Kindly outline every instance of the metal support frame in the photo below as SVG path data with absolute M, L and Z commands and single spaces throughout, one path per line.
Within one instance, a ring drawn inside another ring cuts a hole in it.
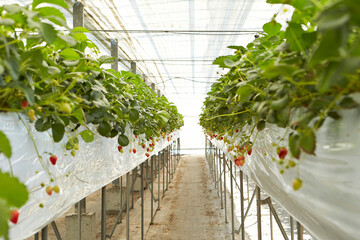
M 268 205 L 270 212 L 270 229 L 271 239 L 273 239 L 273 216 L 284 239 L 289 240 L 281 221 L 273 205 L 270 197 L 261 200 L 261 188 L 257 185 L 250 199 L 248 176 L 244 175 L 243 171 L 239 169 L 239 178 L 240 182 L 238 185 L 236 170 L 233 172 L 233 162 L 226 159 L 225 153 L 221 153 L 207 138 L 205 144 L 205 156 L 208 163 L 209 169 L 215 183 L 215 188 L 217 188 L 220 193 L 221 203 L 221 208 L 224 208 L 225 216 L 225 222 L 228 223 L 227 214 L 227 206 L 226 197 L 227 193 L 226 182 L 226 173 L 229 172 L 231 201 L 231 215 L 232 239 L 234 239 L 234 233 L 242 235 L 240 239 L 245 240 L 245 221 L 255 197 L 257 198 L 257 221 L 258 239 L 262 240 L 261 210 L 261 205 Z M 235 182 L 235 186 L 239 189 L 240 193 L 241 221 L 240 226 L 238 230 L 234 230 L 234 204 L 233 200 L 234 180 Z M 297 226 L 297 240 L 303 240 L 303 227 L 300 223 L 296 222 Z M 293 219 L 290 215 L 291 240 L 294 240 L 294 228 Z M 246 177 L 247 191 L 247 198 L 244 197 L 244 177 Z M 248 205 L 245 213 L 244 201 L 248 200 Z M 221 190 L 223 186 L 225 190 Z M 224 202 L 223 199 L 223 194 L 224 196 Z
M 234 162 L 230 161 L 230 172 L 231 176 L 230 180 L 231 190 L 231 198 L 230 196 L 231 200 L 231 226 L 232 232 L 231 230 L 232 235 L 232 239 L 234 240 L 235 239 L 234 232 L 234 204 L 233 185 L 233 176 L 232 178 L 233 172 L 233 163 Z
M 41 239 L 43 240 L 47 240 L 48 238 L 48 226 L 45 226 L 41 231 Z
M 55 235 L 57 239 L 58 240 L 62 240 L 60 233 L 55 222 L 53 221 L 52 220 L 51 225 L 54 231 Z
M 144 163 L 141 163 L 140 166 L 141 183 L 140 183 L 141 201 L 141 240 L 145 239 L 144 238 L 144 188 L 143 184 L 144 168 Z M 147 166 L 147 161 L 146 164 Z
M 80 1 L 76 1 L 73 5 L 73 28 L 79 27 L 83 27 L 84 25 L 84 6 Z
M 226 199 L 227 194 L 225 193 L 227 193 L 226 186 L 226 160 L 225 153 L 223 153 L 223 163 L 224 179 L 224 199 L 225 215 L 225 223 L 227 223 L 228 222 L 227 217 L 227 203 Z
M 106 238 L 106 186 L 103 186 L 101 190 L 101 240 L 105 240 Z

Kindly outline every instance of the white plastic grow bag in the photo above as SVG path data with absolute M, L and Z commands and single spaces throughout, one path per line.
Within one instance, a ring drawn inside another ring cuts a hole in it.
M 267 128 L 260 132 L 254 145 L 251 156 L 246 155 L 246 162 L 242 170 L 274 199 L 290 214 L 298 221 L 317 239 L 332 239 L 336 240 L 343 239 L 359 239 L 360 223 L 360 109 L 342 111 L 343 118 L 338 121 L 327 119 L 322 127 L 317 133 L 316 156 L 302 154 L 299 166 L 291 169 L 286 169 L 284 174 L 280 174 L 281 165 L 271 160 L 274 156 L 277 160 L 276 147 L 271 146 L 273 142 L 278 142 L 280 138 L 284 137 L 286 129 L 280 128 L 271 124 L 267 124 Z M 216 146 L 224 151 L 232 161 L 234 156 L 227 152 L 228 147 L 224 142 L 214 139 L 210 141 Z M 292 181 L 298 176 L 304 181 L 299 191 L 294 191 L 292 187 Z M 287 137 L 282 144 L 287 147 Z M 238 138 L 241 133 L 239 133 L 231 138 Z M 256 136 L 254 132 L 251 141 Z
M 117 148 L 117 138 L 110 139 L 95 135 L 95 141 L 86 144 L 79 135 L 79 149 L 73 158 L 68 150 L 65 157 L 64 146 L 67 141 L 66 137 L 59 143 L 55 144 L 50 136 L 51 130 L 41 133 L 36 131 L 33 125 L 25 121 L 30 130 L 38 149 L 51 173 L 54 181 L 51 185 L 59 185 L 62 191 L 58 194 L 54 193 L 49 197 L 44 189 L 40 186 L 42 182 L 47 186 L 50 182 L 50 177 L 41 165 L 36 153 L 33 143 L 26 129 L 15 113 L 0 113 L 0 130 L 6 134 L 10 141 L 12 148 L 12 156 L 10 160 L 14 174 L 20 181 L 25 183 L 30 193 L 28 202 L 19 210 L 20 214 L 18 223 L 10 228 L 10 239 L 23 239 L 32 235 L 65 212 L 78 201 L 131 170 L 147 159 L 145 155 L 146 151 L 138 143 L 144 136 L 139 136 L 130 140 L 130 144 L 123 148 L 124 152 L 120 153 Z M 160 138 L 159 142 L 156 142 L 154 151 L 150 152 L 150 156 L 155 154 L 170 144 L 179 137 L 178 131 L 171 134 L 172 140 Z M 2 153 L 0 157 L 0 170 L 10 172 L 8 161 Z M 48 154 L 43 152 L 50 152 L 57 155 L 58 159 L 55 166 L 50 163 Z M 137 149 L 136 154 L 128 152 L 131 147 Z M 131 130 L 127 127 L 128 136 L 133 136 Z M 40 203 L 44 204 L 43 208 L 38 207 Z

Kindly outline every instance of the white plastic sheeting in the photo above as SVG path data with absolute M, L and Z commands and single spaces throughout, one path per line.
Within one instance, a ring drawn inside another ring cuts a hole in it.
M 246 163 L 241 169 L 250 177 L 266 192 L 274 199 L 290 214 L 297 220 L 317 239 L 332 239 L 336 240 L 343 239 L 359 239 L 360 215 L 360 123 L 360 109 L 342 111 L 343 119 L 338 121 L 327 119 L 322 127 L 317 133 L 317 139 L 316 156 L 302 154 L 299 166 L 291 169 L 286 169 L 284 174 L 279 173 L 282 166 L 272 160 L 272 158 L 278 159 L 276 148 L 272 144 L 288 134 L 290 130 L 281 128 L 271 124 L 267 124 L 267 128 L 260 132 L 255 142 L 251 156 L 246 155 Z M 232 162 L 233 158 L 232 153 L 227 151 L 228 147 L 223 142 L 212 139 L 212 143 L 225 152 Z M 300 177 L 304 181 L 299 191 L 293 191 L 292 182 L 296 177 Z M 282 143 L 287 147 L 287 138 Z M 239 133 L 232 138 L 238 138 L 241 133 Z M 251 140 L 257 135 L 253 133 Z
M 10 232 L 10 239 L 23 239 L 30 236 L 65 212 L 78 201 L 131 170 L 147 159 L 145 155 L 147 150 L 138 145 L 139 139 L 145 139 L 141 135 L 131 140 L 129 146 L 123 148 L 124 152 L 120 153 L 117 148 L 117 138 L 110 139 L 95 135 L 95 142 L 85 143 L 79 135 L 79 149 L 73 158 L 68 150 L 67 156 L 64 155 L 64 148 L 66 141 L 66 137 L 59 143 L 55 144 L 50 136 L 51 131 L 41 133 L 36 131 L 33 124 L 26 123 L 29 128 L 34 139 L 39 152 L 51 174 L 51 176 L 44 170 L 38 158 L 32 141 L 26 129 L 19 119 L 16 113 L 0 113 L 0 130 L 4 132 L 10 140 L 12 148 L 12 156 L 10 160 L 14 174 L 25 184 L 30 192 L 29 200 L 20 210 L 19 222 L 11 227 Z M 171 134 L 172 140 L 160 138 L 159 142 L 156 142 L 154 151 L 150 152 L 151 155 L 155 154 L 178 138 L 178 131 Z M 49 197 L 44 188 L 40 187 L 41 183 L 52 186 L 59 185 L 62 191 L 58 194 L 54 193 Z M 9 164 L 4 155 L 0 155 L 0 169 L 9 172 Z M 55 166 L 50 163 L 49 155 L 44 152 L 51 152 L 59 157 Z M 137 149 L 136 154 L 128 152 L 131 147 Z M 127 130 L 128 136 L 133 136 L 129 128 Z M 39 207 L 40 202 L 44 204 L 44 208 Z M 50 183 L 50 178 L 54 178 L 54 182 Z

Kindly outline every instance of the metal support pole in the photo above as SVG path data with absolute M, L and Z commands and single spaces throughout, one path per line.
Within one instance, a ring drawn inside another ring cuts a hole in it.
M 106 238 L 106 186 L 104 186 L 103 188 L 102 186 L 101 197 L 101 240 L 105 240 Z
M 150 160 L 151 168 L 151 191 L 153 191 L 153 172 L 154 174 L 153 166 L 154 162 L 153 159 L 153 155 Z M 151 219 L 150 223 L 152 226 L 153 222 L 153 215 L 154 217 L 153 211 L 153 207 L 154 197 L 152 193 L 151 196 Z
M 114 62 L 111 66 L 112 69 L 116 71 L 118 71 L 118 42 L 114 39 L 110 39 L 111 47 L 111 56 L 115 58 L 114 61 Z
M 39 232 L 35 233 L 34 238 L 34 240 L 39 240 L 39 233 L 37 233 Z
M 218 180 L 217 163 L 216 165 L 218 156 L 218 151 L 220 151 L 220 149 L 216 148 L 214 158 L 213 165 L 214 171 L 215 183 L 214 181 L 215 185 L 215 189 L 218 189 L 217 184 L 218 184 Z M 219 193 L 217 190 L 218 195 L 219 197 Z
M 224 207 L 223 198 L 223 190 L 222 183 L 223 185 L 222 176 L 221 161 L 221 153 L 219 152 L 218 162 L 219 170 L 220 176 L 219 174 L 220 186 L 220 193 L 221 205 L 221 209 L 225 208 Z
M 141 163 L 140 168 L 141 181 L 140 185 L 141 197 L 141 240 L 145 239 L 144 238 L 144 188 L 143 184 L 144 178 L 143 179 L 144 173 L 143 163 Z
M 166 147 L 166 171 L 167 169 L 166 174 L 166 186 L 165 190 L 168 190 L 169 176 L 169 147 Z
M 57 239 L 58 240 L 62 240 L 60 233 L 55 222 L 53 221 L 52 220 L 51 225 L 54 231 L 55 235 Z
M 294 240 L 294 228 L 293 219 L 291 215 L 290 217 L 290 224 L 291 236 L 291 240 Z
M 165 187 L 165 150 L 163 150 L 162 153 L 162 163 L 163 167 L 162 165 L 163 169 L 163 191 L 162 198 L 164 197 Z
M 157 157 L 157 161 L 158 165 L 157 163 L 158 175 L 158 198 L 157 197 L 158 201 L 158 205 L 157 210 L 160 210 L 160 190 L 161 192 L 160 187 L 160 153 L 158 153 Z
M 243 184 L 243 172 L 244 171 L 240 170 L 240 188 L 241 200 L 240 198 L 241 204 L 241 239 L 244 240 L 245 240 L 245 226 L 244 221 L 245 223 L 244 208 L 244 201 Z
M 298 221 L 297 224 L 297 240 L 303 240 L 303 227 Z
M 120 178 L 120 212 L 122 215 L 123 207 L 123 201 L 122 186 L 123 186 L 122 179 L 122 175 Z M 120 222 L 119 220 L 120 224 L 122 222 L 122 218 L 120 216 Z
M 155 83 L 151 83 L 151 88 L 154 93 L 155 93 Z
M 136 63 L 132 61 L 131 64 L 131 72 L 134 74 L 136 74 Z
M 83 27 L 84 25 L 84 8 L 83 4 L 80 1 L 76 1 L 73 5 L 73 28 L 79 27 Z
M 130 208 L 129 210 L 130 193 L 130 174 L 131 173 L 127 172 L 126 177 L 127 194 L 126 199 L 126 239 L 128 240 L 130 239 L 129 234 L 129 230 L 130 224 L 129 220 L 130 220 L 129 214 Z
M 257 203 L 257 220 L 258 236 L 258 240 L 261 240 L 262 238 L 261 221 L 261 198 L 260 189 L 257 185 L 256 187 L 256 191 Z
M 227 194 L 226 183 L 226 160 L 224 152 L 223 155 L 223 162 L 224 178 L 224 197 L 225 213 L 225 223 L 229 222 L 227 220 L 227 199 L 226 194 L 227 196 L 226 192 Z
M 135 182 L 136 182 L 137 168 L 137 166 L 132 172 L 132 178 L 131 185 L 134 186 Z M 134 188 L 135 187 L 131 187 L 132 200 L 131 205 L 131 209 L 135 208 L 134 207 Z
M 233 240 L 235 239 L 234 232 L 234 203 L 233 198 L 234 200 L 233 189 L 233 163 L 234 162 L 230 161 L 230 169 L 231 179 L 230 177 L 231 183 L 230 181 L 231 185 L 231 218 L 232 234 L 232 238 Z
M 48 226 L 45 226 L 41 231 L 41 239 L 43 240 L 47 240 L 48 238 Z
M 272 212 L 271 210 L 269 215 L 270 217 L 270 230 L 271 240 L 273 240 L 273 227 L 272 216 Z
M 81 216 L 82 218 L 81 214 L 82 216 L 81 206 L 79 205 L 81 205 L 79 201 L 76 205 L 78 206 L 78 240 L 81 240 L 82 231 L 81 224 L 82 226 L 82 221 Z

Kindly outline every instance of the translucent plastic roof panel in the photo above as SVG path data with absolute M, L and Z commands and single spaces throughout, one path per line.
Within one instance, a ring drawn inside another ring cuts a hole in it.
M 281 9 L 281 5 L 268 5 L 265 0 L 217 1 L 202 0 L 196 1 L 162 0 L 130 0 L 126 1 L 104 0 L 81 0 L 85 8 L 85 27 L 91 30 L 93 34 L 104 42 L 114 39 L 118 41 L 122 68 L 129 68 L 129 61 L 136 61 L 138 73 L 146 75 L 149 81 L 154 82 L 159 89 L 173 101 L 179 97 L 204 96 L 219 75 L 217 66 L 212 65 L 212 61 L 218 56 L 230 54 L 233 50 L 227 49 L 227 45 L 245 45 L 252 40 L 257 32 L 262 31 L 262 25 L 270 20 L 275 13 L 280 13 L 277 20 L 283 23 L 287 16 Z M 71 4 L 75 1 L 67 1 Z

